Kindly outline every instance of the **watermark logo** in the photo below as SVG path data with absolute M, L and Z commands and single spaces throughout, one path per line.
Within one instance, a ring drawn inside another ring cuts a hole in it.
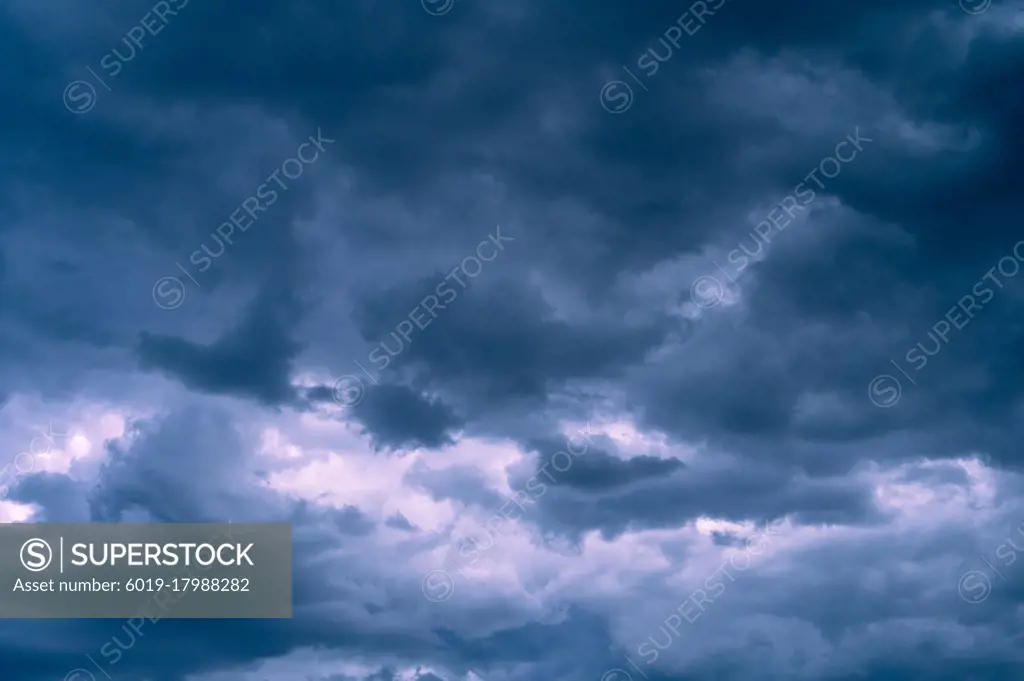
M 89 671 L 83 668 L 79 668 L 71 671 L 64 677 L 64 681 L 96 681 L 96 677 Z
M 619 668 L 614 668 L 606 671 L 601 677 L 601 681 L 632 681 L 632 677 L 626 670 Z
M 185 296 L 185 288 L 183 283 L 180 279 L 170 276 L 166 276 L 157 280 L 154 285 L 152 291 L 153 299 L 157 306 L 165 310 L 172 310 L 177 308 L 183 303 Z
M 620 114 L 626 112 L 632 105 L 634 99 L 634 95 L 631 87 L 623 81 L 619 80 L 612 80 L 603 87 L 600 94 L 600 99 L 602 107 L 611 114 Z
M 725 296 L 725 288 L 718 279 L 709 275 L 704 275 L 699 277 L 691 284 L 690 291 L 690 296 L 693 303 L 699 307 L 705 309 L 710 309 L 720 304 L 723 300 Z
M 81 80 L 76 80 L 69 83 L 66 87 L 63 94 L 63 100 L 66 107 L 71 113 L 80 114 L 88 113 L 95 106 L 97 99 L 97 93 L 95 88 L 91 83 Z
M 363 382 L 357 377 L 353 375 L 345 375 L 338 379 L 334 384 L 332 388 L 332 395 L 335 402 L 344 407 L 353 407 L 357 405 L 361 402 L 365 392 L 365 388 Z
M 884 374 L 876 377 L 870 383 L 868 389 L 869 398 L 873 404 L 881 408 L 889 408 L 895 405 L 900 399 L 902 392 L 901 384 L 893 375 Z
M 455 0 L 421 0 L 421 4 L 424 10 L 429 14 L 433 16 L 442 16 L 451 11 L 455 3 Z
M 20 553 L 20 559 L 23 566 L 28 570 L 32 572 L 39 572 L 44 570 L 51 564 L 53 556 L 53 552 L 49 544 L 44 540 L 37 538 L 31 538 L 22 545 Z
M 962 599 L 969 603 L 976 604 L 987 600 L 992 590 L 992 586 L 991 579 L 983 572 L 976 570 L 971 570 L 962 575 L 958 583 L 958 591 Z
M 435 569 L 426 573 L 422 580 L 421 589 L 426 599 L 435 603 L 440 603 L 449 600 L 455 591 L 455 581 L 453 577 L 449 572 L 439 569 Z
M 959 5 L 964 12 L 971 15 L 979 15 L 986 11 L 991 5 L 992 0 L 959 0 Z

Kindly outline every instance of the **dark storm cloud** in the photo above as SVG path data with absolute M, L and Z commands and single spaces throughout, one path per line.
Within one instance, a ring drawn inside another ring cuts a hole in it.
M 142 332 L 137 352 L 143 369 L 162 371 L 180 380 L 189 387 L 199 391 L 251 397 L 271 406 L 294 400 L 295 396 L 290 380 L 293 359 L 301 349 L 301 345 L 290 337 L 298 312 L 295 298 L 279 287 L 288 283 L 271 280 L 265 287 L 260 297 L 251 303 L 242 322 L 223 337 L 207 346 L 177 338 Z
M 26 476 L 13 485 L 14 488 L 8 496 L 11 500 L 23 503 L 36 504 L 43 509 L 39 522 L 70 523 L 91 521 L 91 516 L 86 496 L 82 490 L 65 476 L 46 473 L 39 473 Z
M 538 459 L 538 470 L 548 470 L 553 485 L 562 485 L 589 491 L 605 490 L 653 478 L 666 478 L 685 465 L 675 458 L 666 460 L 643 455 L 627 460 L 621 459 L 588 445 L 579 458 L 570 458 L 571 464 L 564 460 L 567 453 L 571 455 L 580 450 L 584 445 L 571 441 L 566 444 L 546 440 L 529 442 L 527 447 L 541 455 Z M 562 459 L 558 461 L 556 452 L 562 452 Z M 574 451 L 565 452 L 567 448 Z
M 397 450 L 420 447 L 437 449 L 453 442 L 451 432 L 463 423 L 450 408 L 439 400 L 426 398 L 406 387 L 385 384 L 369 387 L 360 401 L 352 407 L 353 414 L 365 427 L 376 446 L 382 449 Z
M 475 397 L 496 402 L 525 398 L 543 401 L 551 387 L 573 378 L 589 378 L 612 375 L 622 366 L 639 360 L 646 351 L 656 346 L 670 327 L 668 321 L 633 327 L 624 327 L 605 320 L 573 324 L 556 318 L 540 289 L 519 283 L 480 281 L 479 286 L 453 302 L 433 324 L 419 332 L 396 363 L 409 362 L 426 368 L 425 379 L 468 392 Z M 363 302 L 356 315 L 363 337 L 369 339 L 383 338 L 395 319 L 429 292 L 423 281 L 406 291 L 394 291 Z M 515 287 L 516 295 L 509 295 L 510 287 Z
M 600 530 L 605 537 L 613 538 L 629 530 L 677 527 L 704 515 L 736 521 L 751 519 L 760 521 L 789 516 L 796 522 L 810 524 L 875 524 L 886 519 L 877 509 L 870 488 L 860 482 L 799 476 L 779 467 L 748 462 L 739 467 L 702 471 L 662 462 L 656 466 L 661 474 L 656 477 L 639 473 L 652 465 L 635 459 L 622 466 L 635 482 L 622 489 L 579 482 L 580 474 L 572 475 L 575 465 L 564 474 L 548 472 L 554 480 L 536 500 L 538 520 L 542 527 L 576 536 L 587 530 Z M 533 475 L 533 487 L 549 478 Z M 530 481 L 521 481 L 517 488 L 531 489 Z M 591 453 L 580 458 L 584 470 L 590 466 L 585 462 Z
M 396 513 L 396 514 L 386 519 L 385 525 L 391 528 L 412 532 L 417 530 L 402 513 Z

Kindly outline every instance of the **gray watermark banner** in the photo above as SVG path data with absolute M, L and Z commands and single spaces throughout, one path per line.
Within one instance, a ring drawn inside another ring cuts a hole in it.
M 0 524 L 0 618 L 131 618 L 145 612 L 158 613 L 160 618 L 292 618 L 292 525 L 285 523 L 121 524 L 90 523 L 62 524 Z

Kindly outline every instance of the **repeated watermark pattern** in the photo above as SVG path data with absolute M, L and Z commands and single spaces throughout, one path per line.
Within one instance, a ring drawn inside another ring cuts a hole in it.
M 744 540 L 744 549 L 731 552 L 721 565 L 704 580 L 703 587 L 697 588 L 666 617 L 655 634 L 648 636 L 646 641 L 637 646 L 636 654 L 642 657 L 646 666 L 654 664 L 660 656 L 660 652 L 669 649 L 680 636 L 680 629 L 684 620 L 692 626 L 707 610 L 707 606 L 719 600 L 727 590 L 727 585 L 738 581 L 733 573 L 743 573 L 755 562 L 751 557 L 761 557 L 772 544 L 772 537 L 780 535 L 779 529 L 783 519 L 773 522 L 766 522 L 763 531 Z M 608 669 L 602 676 L 602 681 L 631 681 L 632 677 L 623 667 Z M 624 660 L 645 679 L 650 678 L 628 653 Z M 754 549 L 754 541 L 759 541 L 758 550 Z M 731 566 L 733 572 L 727 570 L 727 565 Z
M 580 430 L 577 436 L 567 438 L 565 450 L 557 451 L 526 483 L 525 489 L 516 490 L 497 511 L 483 524 L 486 543 L 476 536 L 465 537 L 457 541 L 458 557 L 463 560 L 461 567 L 448 554 L 444 562 L 463 577 L 469 579 L 462 567 L 468 567 L 478 562 L 486 552 L 497 546 L 498 537 L 506 534 L 501 528 L 503 522 L 518 520 L 526 510 L 527 506 L 535 504 L 546 492 L 548 487 L 541 478 L 552 484 L 556 483 L 557 478 L 550 469 L 563 474 L 571 468 L 576 458 L 585 454 L 589 449 L 592 438 L 591 426 L 588 421 L 585 430 Z M 436 603 L 447 601 L 455 592 L 456 581 L 452 573 L 445 569 L 432 569 L 422 577 L 421 589 L 426 599 Z
M 264 213 L 278 201 L 279 195 L 275 185 L 282 193 L 288 191 L 290 185 L 282 180 L 280 176 L 292 181 L 298 180 L 304 172 L 306 166 L 315 163 L 320 157 L 321 152 L 326 152 L 326 145 L 334 144 L 336 140 L 325 137 L 319 127 L 315 137 L 311 134 L 307 140 L 298 146 L 295 156 L 288 158 L 256 188 L 254 193 L 242 201 L 236 209 L 209 236 L 218 248 L 214 251 L 204 243 L 199 248 L 190 254 L 189 261 L 198 268 L 197 273 L 204 273 L 212 267 L 213 260 L 223 255 L 229 246 L 234 245 L 231 237 L 237 228 L 242 234 L 258 222 Z M 163 276 L 155 282 L 152 289 L 152 297 L 157 306 L 165 310 L 177 309 L 184 301 L 186 288 L 182 280 L 174 276 Z M 198 288 L 202 288 L 195 276 L 179 263 L 174 262 L 180 271 Z
M 930 357 L 936 357 L 951 340 L 950 332 L 963 330 L 978 313 L 995 298 L 996 291 L 1004 289 L 1004 283 L 995 273 L 1001 274 L 1004 279 L 1012 279 L 1018 274 L 1024 261 L 1024 240 L 1015 243 L 1011 255 L 1004 256 L 973 285 L 970 293 L 964 295 L 932 327 L 927 333 L 928 341 L 920 341 L 904 354 L 905 363 L 911 366 L 915 375 L 927 366 Z M 903 391 L 902 383 L 893 374 L 880 374 L 871 380 L 868 386 L 868 396 L 872 403 L 881 408 L 892 408 L 901 398 Z M 913 385 L 918 385 L 911 374 L 894 359 L 889 362 Z
M 114 78 L 140 53 L 144 50 L 147 36 L 154 38 L 166 28 L 170 21 L 174 17 L 189 4 L 190 0 L 160 0 L 142 17 L 138 23 L 128 30 L 122 39 L 125 54 L 121 53 L 121 46 L 115 47 L 99 60 L 99 65 L 109 78 Z M 92 82 L 85 80 L 74 80 L 64 88 L 63 99 L 66 108 L 74 114 L 85 114 L 93 109 L 98 100 L 97 89 Z M 112 89 L 107 83 L 92 67 L 84 67 L 100 86 L 112 93 Z
M 657 73 L 663 63 L 669 61 L 680 47 L 684 31 L 689 36 L 695 35 L 716 12 L 725 4 L 726 0 L 697 0 L 667 29 L 659 41 L 666 54 L 661 54 L 658 48 L 650 48 L 636 59 L 636 67 L 640 69 L 644 75 L 644 79 L 650 79 Z M 600 91 L 600 103 L 611 114 L 620 114 L 625 112 L 633 105 L 634 95 L 632 87 L 625 80 L 613 79 L 605 84 Z M 621 69 L 642 89 L 647 92 L 649 87 L 624 64 Z
M 977 604 L 986 601 L 994 588 L 989 574 L 981 570 L 970 570 L 961 575 L 958 581 L 958 591 L 961 598 L 971 604 Z M 1004 571 L 1013 565 L 1024 550 L 1024 521 L 1016 529 L 1018 537 L 1008 536 L 995 550 L 994 557 L 1001 565 Z M 1004 582 L 1008 581 L 1001 570 L 995 566 L 987 556 L 981 553 L 980 558 L 991 571 L 995 575 Z M 1021 543 L 1020 547 L 1016 546 L 1015 541 Z
M 494 261 L 505 248 L 505 243 L 514 242 L 514 238 L 501 235 L 499 224 L 494 232 L 478 244 L 473 255 L 467 256 L 438 283 L 433 292 L 421 300 L 407 316 L 398 323 L 390 335 L 395 347 L 390 347 L 389 341 L 382 341 L 369 352 L 367 359 L 379 370 L 384 370 L 412 344 L 414 329 L 425 330 L 438 316 L 438 312 L 453 304 L 460 292 L 450 280 L 455 281 L 464 292 L 470 285 L 459 276 L 460 272 L 470 279 L 474 279 L 482 273 L 485 264 Z M 335 381 L 332 388 L 333 400 L 343 407 L 353 407 L 360 403 L 365 393 L 365 385 L 359 376 L 347 373 Z M 379 381 L 357 360 L 352 360 L 374 385 L 379 385 Z
M 826 179 L 832 180 L 839 176 L 845 164 L 852 163 L 864 149 L 863 144 L 875 141 L 863 136 L 857 125 L 853 131 L 836 144 L 831 155 L 826 156 L 767 214 L 727 256 L 727 261 L 731 268 L 731 273 L 712 259 L 713 264 L 729 283 L 734 286 L 752 262 L 763 259 L 764 247 L 768 245 L 792 223 L 798 211 L 804 211 L 819 196 L 813 186 L 824 192 L 826 185 L 818 176 L 819 172 Z M 690 286 L 690 296 L 693 304 L 705 309 L 717 306 L 726 298 L 727 288 L 725 283 L 714 275 L 703 275 L 696 278 Z M 747 237 L 753 244 L 748 250 Z
M 11 487 L 18 478 L 38 470 L 37 457 L 46 457 L 52 452 L 51 448 L 57 445 L 57 438 L 66 438 L 68 432 L 58 433 L 54 432 L 53 422 L 49 421 L 48 432 L 42 432 L 30 441 L 28 451 L 17 454 L 13 462 L 0 469 L 0 500 L 7 498 Z M 37 450 L 37 443 L 46 448 L 43 450 Z

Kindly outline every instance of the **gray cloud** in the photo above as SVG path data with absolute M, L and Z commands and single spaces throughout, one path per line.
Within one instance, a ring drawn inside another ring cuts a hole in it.
M 0 443 L 11 461 L 35 435 L 28 424 L 65 412 L 85 435 L 11 482 L 1 511 L 9 521 L 289 520 L 295 527 L 296 618 L 289 621 L 160 621 L 112 672 L 161 681 L 282 678 L 405 679 L 598 679 L 627 662 L 704 577 L 712 558 L 741 547 L 749 524 L 784 519 L 790 533 L 764 563 L 745 572 L 648 668 L 649 679 L 1007 679 L 1019 665 L 1021 576 L 996 553 L 1019 524 L 1021 283 L 1014 254 L 1022 147 L 1020 3 L 702 3 L 522 2 L 517 4 L 332 2 L 246 6 L 174 0 L 156 32 L 150 0 L 91 10 L 66 0 L 14 1 L 0 10 L 4 110 L 0 242 Z M 120 630 L 116 622 L 32 622 L 0 627 L 0 654 L 19 680 L 61 678 Z M 206 271 L 191 267 L 193 255 L 315 129 L 335 141 Z M 432 604 L 421 581 L 459 537 L 494 532 L 492 547 L 457 575 L 450 600 Z M 514 241 L 459 287 L 449 276 L 497 226 Z M 588 421 L 632 434 L 597 433 L 568 469 L 556 468 L 565 435 Z M 837 175 L 807 179 L 854 129 L 871 141 Z M 456 293 L 420 327 L 412 316 L 445 280 Z M 769 225 L 802 183 L 816 192 L 783 227 Z M 619 79 L 632 90 L 627 109 L 609 114 L 601 88 Z M 494 531 L 485 524 L 519 492 L 530 500 Z M 358 399 L 338 399 L 341 378 L 357 379 Z

